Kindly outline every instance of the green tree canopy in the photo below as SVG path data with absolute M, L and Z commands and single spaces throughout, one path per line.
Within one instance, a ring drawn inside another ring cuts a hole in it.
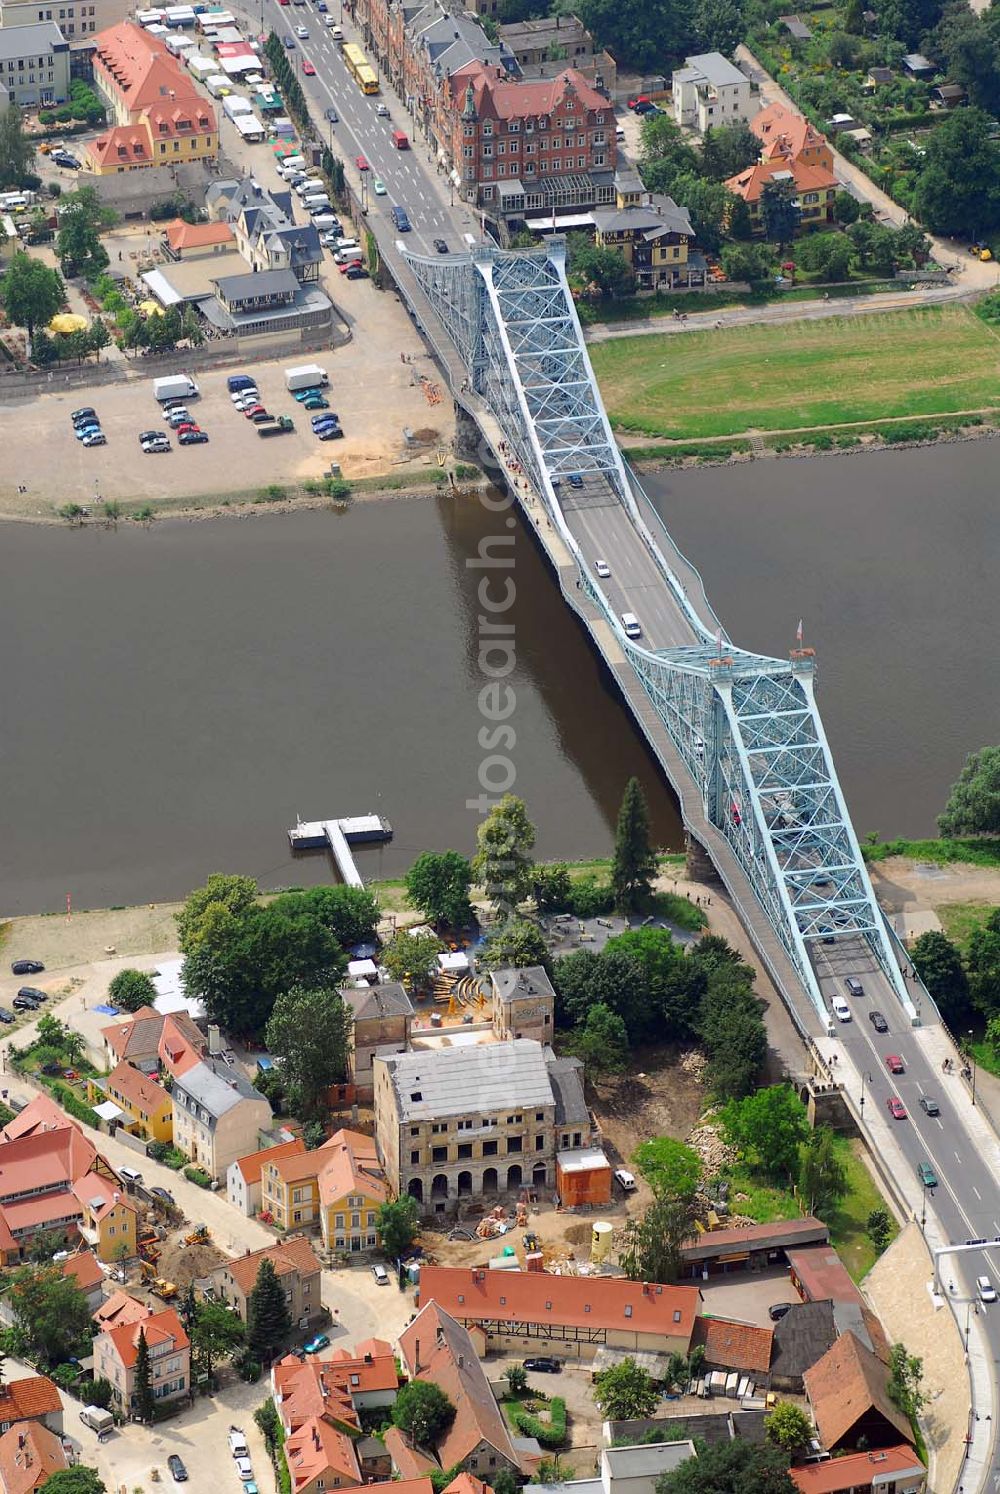
M 667 1284 L 676 1279 L 680 1272 L 682 1260 L 681 1251 L 683 1243 L 694 1231 L 689 1205 L 677 1200 L 659 1197 L 646 1211 L 641 1221 L 632 1220 L 627 1224 L 625 1243 L 619 1254 L 620 1265 L 630 1279 Z
M 467 926 L 473 917 L 469 895 L 472 879 L 471 863 L 456 851 L 450 850 L 441 853 L 426 851 L 419 855 L 406 874 L 405 882 L 408 902 L 418 909 L 428 922 L 459 928 Z
M 400 929 L 383 950 L 381 956 L 382 963 L 394 979 L 402 982 L 410 988 L 418 988 L 427 984 L 437 966 L 437 956 L 446 946 L 432 933 L 413 933 Z
M 944 811 L 937 819 L 942 836 L 1000 835 L 1000 746 L 987 746 L 969 756 L 959 779 L 952 788 Z
M 304 1117 L 313 1118 L 326 1113 L 325 1094 L 330 1085 L 342 1082 L 346 1077 L 352 1030 L 352 1016 L 338 990 L 294 986 L 277 997 L 266 1027 L 266 1040 L 269 1050 L 282 1059 L 282 1075 L 295 1109 Z
M 792 1177 L 796 1176 L 799 1150 L 809 1135 L 808 1119 L 805 1107 L 789 1084 L 781 1084 L 762 1089 L 740 1100 L 729 1101 L 722 1113 L 723 1130 L 727 1141 L 738 1148 L 756 1168 L 774 1177 Z
M 354 945 L 373 941 L 381 914 L 377 898 L 366 888 L 337 884 L 315 887 L 304 891 L 283 893 L 272 901 L 271 907 L 287 917 L 303 916 L 318 919 L 344 951 Z
M 40 1494 L 107 1494 L 106 1485 L 95 1470 L 82 1465 L 77 1465 L 71 1468 L 59 1470 L 49 1476 L 41 1487 Z
M 669 1136 L 662 1136 L 642 1142 L 633 1155 L 633 1161 L 658 1197 L 689 1202 L 693 1199 L 701 1176 L 701 1159 L 693 1149 Z
M 648 805 L 639 780 L 633 776 L 627 781 L 619 812 L 611 874 L 611 884 L 616 908 L 623 913 L 634 913 L 649 898 L 657 868 L 656 856 L 651 844 Z
M 834 1134 L 829 1127 L 816 1127 L 801 1149 L 798 1179 L 799 1200 L 806 1213 L 823 1219 L 828 1218 L 831 1210 L 848 1193 L 848 1180 L 846 1168 L 836 1149 Z
M 975 928 L 969 937 L 966 954 L 970 997 L 975 1008 L 983 1014 L 991 1016 L 1000 1010 L 1000 909 L 995 909 L 988 918 L 985 924 Z
M 19 187 L 30 170 L 34 155 L 34 147 L 24 133 L 22 113 L 19 106 L 12 104 L 0 109 L 0 189 L 5 191 Z
M 699 170 L 699 157 L 681 130 L 667 114 L 647 116 L 642 123 L 640 137 L 640 171 L 645 185 L 650 191 L 672 195 L 677 178 L 683 176 L 697 175 Z
M 531 856 L 536 836 L 535 828 L 528 818 L 524 802 L 512 794 L 505 794 L 477 828 L 477 852 L 472 864 L 474 875 L 501 918 L 512 917 L 519 903 L 530 895 L 533 878 L 534 864 Z
M 16 1326 L 22 1333 L 28 1347 L 51 1363 L 60 1362 L 79 1352 L 81 1344 L 89 1340 L 91 1325 L 87 1300 L 74 1278 L 65 1276 L 57 1264 L 37 1267 L 28 1266 L 17 1268 L 11 1277 L 8 1297 Z
M 480 949 L 476 963 L 484 969 L 497 969 L 507 966 L 520 966 L 542 965 L 548 967 L 550 959 L 544 936 L 538 925 L 529 919 L 514 917 L 506 920 L 492 929 Z
M 536 864 L 532 891 L 539 915 L 569 908 L 573 893 L 573 885 L 568 868 L 565 863 Z
M 605 297 L 630 295 L 634 288 L 634 273 L 620 250 L 594 244 L 586 233 L 574 233 L 568 235 L 568 271 L 571 283 L 575 288 L 585 291 L 595 288 Z
M 994 137 L 995 122 L 979 108 L 953 110 L 928 134 L 920 171 L 914 186 L 913 209 L 925 227 L 933 232 L 959 235 L 971 239 L 987 233 L 1000 221 L 1000 146 Z M 954 813 L 950 801 L 944 819 Z M 994 821 L 994 834 L 1000 826 L 999 818 Z
M 629 1052 L 628 1032 L 620 1016 L 601 1002 L 588 1008 L 583 1024 L 577 1028 L 568 1045 L 573 1053 L 584 1063 L 587 1074 L 592 1078 L 623 1071 L 627 1065 Z
M 880 1206 L 870 1211 L 867 1218 L 866 1227 L 866 1232 L 877 1254 L 882 1254 L 889 1244 L 892 1233 L 892 1222 L 887 1210 Z
M 199 1368 L 211 1376 L 217 1363 L 232 1357 L 243 1344 L 246 1336 L 245 1326 L 240 1318 L 221 1303 L 203 1300 L 196 1304 L 192 1323 L 188 1330 Z
M 737 0 L 696 0 L 694 27 L 699 52 L 718 51 L 730 58 L 736 47 L 746 36 L 746 24 L 742 7 Z
M 895 1342 L 890 1349 L 889 1378 L 886 1388 L 890 1399 L 911 1421 L 916 1421 L 927 1400 L 922 1388 L 923 1376 L 923 1362 L 921 1358 L 909 1354 L 903 1344 Z
M 801 1449 L 807 1446 L 814 1433 L 812 1422 L 803 1409 L 791 1402 L 779 1402 L 765 1417 L 764 1425 L 766 1441 L 780 1448 L 787 1454 L 792 1457 Z
M 152 975 L 129 967 L 118 972 L 109 982 L 108 995 L 110 1002 L 121 1010 L 131 1013 L 138 1011 L 142 1007 L 154 1005 L 157 993 Z
M 594 1400 L 605 1419 L 613 1421 L 650 1418 L 660 1402 L 660 1393 L 649 1372 L 638 1365 L 634 1359 L 626 1357 L 617 1364 L 595 1376 Z
M 801 214 L 797 205 L 794 191 L 782 182 L 770 180 L 765 183 L 761 193 L 760 209 L 761 219 L 767 239 L 778 244 L 780 250 L 792 240 L 798 230 Z
M 913 965 L 937 1006 L 944 1020 L 953 1029 L 964 1027 L 972 1013 L 968 977 L 957 946 L 940 930 L 931 930 L 919 936 L 909 951 Z
M 758 1445 L 739 1439 L 707 1446 L 698 1456 L 683 1463 L 675 1470 L 661 1475 L 656 1484 L 656 1494 L 798 1494 L 798 1490 L 788 1471 L 789 1462 L 788 1455 L 773 1445 Z
M 824 280 L 831 283 L 848 279 L 855 248 L 852 242 L 846 235 L 836 232 L 813 233 L 803 239 L 796 249 L 796 262 L 802 269 L 821 274 Z
M 58 273 L 23 251 L 18 251 L 13 255 L 0 288 L 4 307 L 11 322 L 26 329 L 29 345 L 36 329 L 47 324 L 65 303 L 65 292 L 62 280 Z
M 400 1389 L 392 1409 L 392 1420 L 409 1438 L 414 1447 L 431 1448 L 454 1418 L 455 1408 L 442 1389 L 430 1381 L 412 1380 Z
M 251 1352 L 262 1362 L 270 1358 L 288 1341 L 293 1326 L 289 1309 L 282 1286 L 277 1277 L 272 1261 L 265 1257 L 260 1264 L 255 1285 L 248 1300 L 247 1317 L 247 1343 Z
M 389 1200 L 380 1205 L 377 1215 L 377 1228 L 383 1250 L 392 1261 L 402 1257 L 416 1239 L 419 1232 L 419 1208 L 415 1199 L 403 1193 L 397 1200 Z
M 645 985 L 648 1022 L 642 1034 L 650 1038 L 656 1035 L 666 1041 L 690 1038 L 695 1032 L 698 1007 L 704 987 L 702 973 L 694 963 L 685 959 L 683 947 L 674 941 L 669 930 L 651 925 L 629 929 L 607 941 L 603 954 L 617 953 L 628 955 L 641 964 Z
M 192 891 L 185 900 L 182 910 L 176 917 L 180 951 L 187 956 L 194 953 L 213 929 L 219 910 L 223 910 L 236 920 L 256 904 L 259 893 L 258 883 L 252 877 L 215 873 L 209 876 L 205 885 Z
M 745 122 L 740 121 L 729 125 L 708 129 L 703 137 L 701 163 L 702 173 L 714 181 L 720 183 L 741 172 L 758 161 L 762 143 Z M 702 0 L 706 4 L 729 4 L 731 0 Z
M 740 282 L 745 281 L 753 284 L 772 279 L 776 270 L 774 250 L 769 244 L 741 242 L 724 245 L 721 252 L 721 261 L 728 280 Z M 730 225 L 733 230 L 734 221 L 731 216 Z M 750 211 L 743 205 L 748 217 Z
M 135 1413 L 141 1422 L 147 1423 L 152 1420 L 154 1409 L 154 1400 L 148 1344 L 144 1330 L 140 1326 L 136 1350 L 136 1357 L 134 1379 L 134 1405 Z
M 645 72 L 665 67 L 671 59 L 682 59 L 692 48 L 696 36 L 693 0 L 649 0 L 642 6 L 621 4 L 619 0 L 580 0 L 575 9 L 583 23 L 614 56 L 620 67 Z

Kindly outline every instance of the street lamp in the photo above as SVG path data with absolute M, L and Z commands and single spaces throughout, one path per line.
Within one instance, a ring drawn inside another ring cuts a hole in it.
M 864 1122 L 865 1088 L 866 1081 L 870 1084 L 872 1081 L 872 1075 L 870 1072 L 862 1073 L 862 1080 L 860 1102 L 860 1115 L 862 1127 Z

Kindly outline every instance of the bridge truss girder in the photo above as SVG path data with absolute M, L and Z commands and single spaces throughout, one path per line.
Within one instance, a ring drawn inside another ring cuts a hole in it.
M 812 658 L 804 654 L 790 663 L 744 652 L 711 637 L 645 524 L 604 411 L 566 280 L 564 242 L 555 238 L 541 249 L 505 252 L 486 245 L 444 260 L 405 254 L 408 265 L 466 363 L 471 389 L 487 404 L 525 476 L 546 505 L 565 545 L 576 558 L 581 588 L 608 622 L 701 795 L 706 819 L 723 835 L 820 1015 L 829 1018 L 808 947 L 831 934 L 865 939 L 907 1011 L 914 1012 L 848 815 L 813 695 Z M 692 645 L 655 651 L 626 639 L 617 616 L 585 564 L 561 509 L 558 480 L 574 472 L 601 474 L 615 492 L 691 621 Z

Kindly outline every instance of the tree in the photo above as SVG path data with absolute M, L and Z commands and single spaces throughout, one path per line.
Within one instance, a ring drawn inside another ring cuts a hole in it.
M 96 1471 L 82 1465 L 77 1465 L 71 1468 L 59 1470 L 49 1476 L 41 1487 L 40 1494 L 107 1494 L 106 1485 Z
M 702 992 L 701 974 L 693 963 L 685 960 L 682 946 L 674 942 L 668 930 L 652 926 L 629 929 L 607 941 L 602 956 L 605 960 L 612 954 L 625 954 L 640 963 L 644 982 L 644 1004 L 642 1013 L 630 1012 L 629 1020 L 637 1029 L 633 1036 L 652 1039 L 656 1035 L 662 1040 L 689 1038 L 694 1035 L 696 1015 Z
M 472 864 L 474 876 L 484 888 L 487 896 L 501 918 L 512 917 L 518 904 L 530 894 L 534 870 L 534 864 L 531 856 L 536 836 L 535 828 L 528 818 L 524 802 L 512 794 L 505 794 L 479 825 L 477 831 L 477 852 Z
M 778 244 L 780 250 L 795 237 L 801 216 L 793 190 L 783 183 L 771 180 L 766 182 L 762 190 L 760 208 L 761 218 L 767 239 Z
M 693 1149 L 669 1136 L 663 1136 L 642 1142 L 633 1155 L 633 1161 L 658 1197 L 690 1203 L 697 1189 L 701 1174 L 701 1159 Z
M 74 1279 L 64 1275 L 57 1264 L 39 1267 L 20 1267 L 10 1279 L 9 1299 L 16 1327 L 21 1330 L 28 1347 L 51 1362 L 63 1361 L 78 1352 L 80 1344 L 89 1338 L 91 1324 L 87 1300 Z
M 849 278 L 850 268 L 854 253 L 854 246 L 848 237 L 838 232 L 812 234 L 803 240 L 797 250 L 797 262 L 803 269 L 821 274 L 824 280 L 831 282 L 843 281 Z
M 412 988 L 426 985 L 437 965 L 437 956 L 446 946 L 432 933 L 412 933 L 400 929 L 382 952 L 381 959 L 383 964 L 393 978 Z
M 706 180 L 698 176 L 679 175 L 674 182 L 673 191 L 677 198 L 688 210 L 695 236 L 701 246 L 711 253 L 716 253 L 720 249 L 734 196 L 722 182 Z
M 615 57 L 620 67 L 643 72 L 664 66 L 664 50 L 671 59 L 682 59 L 692 48 L 696 36 L 692 0 L 649 0 L 642 6 L 622 5 L 619 0 L 582 0 L 575 10 L 582 22 Z
M 995 909 L 984 924 L 974 929 L 968 940 L 966 962 L 968 971 L 970 998 L 976 1009 L 983 1014 L 992 1015 L 1000 1008 L 1000 909 Z
M 264 1438 L 269 1454 L 274 1457 L 278 1446 L 281 1433 L 281 1421 L 274 1400 L 269 1399 L 253 1413 L 254 1420 Z
M 341 1082 L 346 1076 L 352 1032 L 352 1017 L 338 990 L 295 986 L 277 997 L 265 1031 L 267 1047 L 282 1060 L 283 1077 L 292 1098 L 293 1107 L 302 1115 L 310 1118 L 325 1112 L 325 1094 L 330 1085 Z
M 60 211 L 59 226 L 56 238 L 56 251 L 64 272 L 89 275 L 98 273 L 108 266 L 109 256 L 100 241 L 98 229 L 83 206 L 68 201 Z
M 265 1257 L 260 1264 L 255 1284 L 248 1301 L 247 1314 L 247 1344 L 250 1351 L 261 1361 L 269 1360 L 287 1340 L 292 1330 L 292 1320 L 283 1289 L 277 1277 L 272 1261 Z
M 723 1129 L 728 1142 L 738 1148 L 756 1168 L 774 1177 L 791 1177 L 795 1175 L 799 1149 L 809 1135 L 809 1127 L 805 1106 L 789 1084 L 780 1084 L 759 1090 L 743 1099 L 730 1101 L 722 1112 Z
M 118 972 L 109 983 L 108 998 L 111 1004 L 128 1013 L 134 1013 L 144 1006 L 154 1006 L 157 994 L 152 975 L 135 969 L 127 968 Z
M 877 1254 L 882 1254 L 889 1244 L 892 1232 L 891 1220 L 887 1210 L 882 1207 L 877 1207 L 869 1212 L 866 1224 L 866 1232 Z
M 643 121 L 640 134 L 640 170 L 645 186 L 652 192 L 671 193 L 676 179 L 684 175 L 697 175 L 699 168 L 699 157 L 680 129 L 667 114 L 647 116 Z
M 707 1446 L 696 1458 L 689 1459 L 672 1471 L 661 1475 L 656 1484 L 656 1494 L 797 1494 L 797 1488 L 788 1471 L 788 1456 L 779 1448 L 766 1444 L 758 1445 L 739 1439 Z
M 188 1330 L 200 1370 L 211 1377 L 216 1363 L 232 1357 L 245 1341 L 246 1333 L 244 1325 L 238 1316 L 220 1303 L 203 1300 L 197 1304 L 192 1327 Z
M 734 979 L 710 979 L 700 1012 L 701 1033 L 710 1058 L 705 1075 L 707 1086 L 717 1101 L 740 1100 L 753 1092 L 767 1056 L 767 1035 L 761 1012 L 761 1005 L 749 989 Z
M 381 913 L 377 898 L 365 888 L 339 884 L 312 888 L 305 891 L 284 893 L 272 901 L 271 906 L 287 917 L 305 916 L 317 918 L 341 947 L 346 950 L 357 944 L 371 942 L 375 937 Z
M 694 1231 L 688 1205 L 676 1200 L 661 1198 L 648 1208 L 641 1221 L 631 1221 L 626 1231 L 625 1247 L 619 1252 L 619 1262 L 626 1275 L 634 1280 L 669 1283 L 679 1275 L 682 1262 L 681 1247 Z
M 259 893 L 257 881 L 250 877 L 213 873 L 204 885 L 189 894 L 180 913 L 176 915 L 179 947 L 184 955 L 193 954 L 205 938 L 220 910 L 224 910 L 233 918 L 238 918 L 256 904 Z
M 721 251 L 721 261 L 728 280 L 735 281 L 745 281 L 754 284 L 770 280 L 775 272 L 775 261 L 774 252 L 770 245 L 757 243 L 734 243 L 724 245 Z
M 761 142 L 745 122 L 740 122 L 708 129 L 703 137 L 701 164 L 702 173 L 716 182 L 723 182 L 757 162 L 760 156 Z M 715 0 L 714 3 L 729 4 L 731 0 Z M 703 4 L 711 4 L 713 0 L 702 0 Z
M 896 1343 L 890 1348 L 889 1377 L 886 1388 L 889 1399 L 914 1423 L 926 1403 L 926 1396 L 922 1390 L 923 1372 L 923 1362 L 921 1358 L 907 1354 L 904 1344 Z
M 626 1357 L 617 1364 L 595 1376 L 594 1399 L 604 1418 L 613 1421 L 620 1420 L 643 1419 L 652 1416 L 660 1400 L 660 1394 L 649 1372 L 638 1365 L 634 1359 Z
M 951 789 L 944 811 L 938 818 L 938 826 L 943 836 L 1000 835 L 1000 747 L 988 746 L 968 756 L 959 779 Z
M 596 287 L 603 296 L 617 296 L 630 294 L 634 287 L 634 276 L 630 266 L 620 251 L 595 245 L 585 233 L 579 232 L 568 235 L 568 262 L 571 281 L 575 287 L 586 290 Z
M 13 255 L 2 284 L 2 299 L 9 321 L 26 329 L 29 354 L 35 329 L 48 323 L 65 303 L 65 293 L 62 280 L 58 273 L 22 251 Z
M 927 931 L 918 937 L 909 952 L 913 965 L 937 1006 L 944 1020 L 953 1030 L 964 1025 L 972 1014 L 968 977 L 957 947 L 942 931 Z
M 574 1034 L 569 1045 L 576 1056 L 584 1063 L 588 1076 L 593 1077 L 622 1072 L 627 1065 L 629 1050 L 628 1033 L 622 1018 L 602 1002 L 589 1007 L 582 1025 Z
M 12 104 L 0 110 L 0 190 L 7 190 L 19 187 L 29 171 L 34 155 L 34 147 L 24 133 L 22 114 L 18 106 Z
M 754 226 L 748 203 L 740 196 L 733 194 L 729 210 L 728 231 L 733 239 L 739 241 L 748 241 L 752 238 Z
M 509 1391 L 512 1396 L 522 1395 L 528 1387 L 527 1373 L 522 1364 L 512 1363 L 505 1372 L 505 1378 L 507 1382 Z
M 564 863 L 536 865 L 532 891 L 537 910 L 540 915 L 550 912 L 564 910 L 569 907 L 572 897 L 573 887 L 568 868 Z
M 630 1044 L 637 1044 L 656 1023 L 656 1012 L 647 999 L 642 963 L 631 953 L 620 949 L 607 948 L 599 954 L 588 951 L 578 951 L 557 962 L 554 972 L 557 995 L 557 1020 L 566 1026 L 583 1024 L 591 1007 L 602 1004 L 618 1015 L 625 1024 Z
M 469 895 L 472 879 L 471 863 L 456 851 L 449 850 L 441 853 L 426 851 L 419 856 L 406 874 L 405 882 L 408 902 L 419 910 L 428 922 L 459 928 L 466 927 L 472 920 L 472 910 Z
M 400 1389 L 392 1409 L 392 1422 L 404 1432 L 414 1447 L 432 1447 L 454 1418 L 455 1408 L 441 1388 L 430 1381 L 412 1380 Z
M 694 26 L 699 50 L 703 52 L 717 51 L 730 58 L 736 47 L 746 34 L 746 27 L 742 8 L 737 0 L 698 0 L 695 11 Z
M 934 232 L 974 238 L 987 232 L 1000 221 L 1000 146 L 993 137 L 994 122 L 982 109 L 970 108 L 953 111 L 928 134 L 920 172 L 914 185 L 913 210 L 925 227 Z
M 399 1260 L 411 1246 L 419 1234 L 419 1206 L 412 1196 L 404 1194 L 395 1200 L 389 1200 L 380 1205 L 377 1214 L 377 1229 L 382 1248 L 391 1260 Z
M 802 1149 L 799 1168 L 798 1187 L 800 1202 L 808 1214 L 821 1218 L 825 1218 L 837 1201 L 848 1193 L 848 1181 L 846 1168 L 836 1151 L 834 1134 L 829 1127 L 817 1127 Z
M 148 1345 L 144 1330 L 140 1327 L 137 1345 L 134 1379 L 133 1404 L 139 1420 L 144 1423 L 152 1420 L 154 1408 L 154 1401 Z
M 539 964 L 548 967 L 550 962 L 549 953 L 543 933 L 537 924 L 527 919 L 511 918 L 492 930 L 480 949 L 477 964 L 485 969 L 498 969 L 506 966 L 525 967 Z
M 765 1416 L 764 1424 L 765 1436 L 768 1442 L 780 1448 L 790 1456 L 794 1456 L 801 1448 L 807 1446 L 813 1434 L 813 1426 L 808 1416 L 800 1407 L 791 1402 L 778 1402 L 772 1411 Z
M 627 781 L 619 813 L 611 874 L 612 889 L 616 908 L 623 913 L 633 913 L 650 897 L 657 868 L 657 860 L 650 841 L 649 814 L 646 799 L 638 779 L 633 776 Z
M 834 212 L 836 220 L 845 227 L 855 222 L 859 217 L 861 209 L 859 202 L 852 194 L 844 190 L 840 190 L 836 194 L 834 200 Z

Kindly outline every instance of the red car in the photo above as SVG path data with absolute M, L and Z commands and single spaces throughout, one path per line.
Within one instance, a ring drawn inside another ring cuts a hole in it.
M 638 105 L 648 105 L 652 102 L 647 95 L 641 95 L 628 99 L 628 109 L 634 111 Z
M 892 1074 L 901 1074 L 905 1072 L 905 1066 L 901 1057 L 897 1055 L 887 1055 L 884 1060 L 887 1070 Z
M 338 265 L 339 272 L 343 275 L 346 275 L 350 268 L 361 266 L 363 261 L 359 258 L 355 258 Z
M 370 169 L 369 164 L 363 154 L 356 157 L 355 163 L 357 168 L 360 172 L 364 172 Z
M 894 1120 L 902 1120 L 907 1118 L 907 1113 L 903 1104 L 899 1098 L 895 1096 L 890 1096 L 886 1101 L 888 1110 Z
M 178 436 L 187 432 L 197 432 L 201 429 L 195 422 L 183 422 L 177 428 L 177 432 Z
M 255 416 L 266 414 L 266 409 L 258 403 L 249 407 L 244 413 L 247 419 L 253 420 Z
M 302 63 L 302 71 L 304 75 L 311 76 L 316 76 L 316 70 L 314 66 L 310 61 L 307 60 Z

